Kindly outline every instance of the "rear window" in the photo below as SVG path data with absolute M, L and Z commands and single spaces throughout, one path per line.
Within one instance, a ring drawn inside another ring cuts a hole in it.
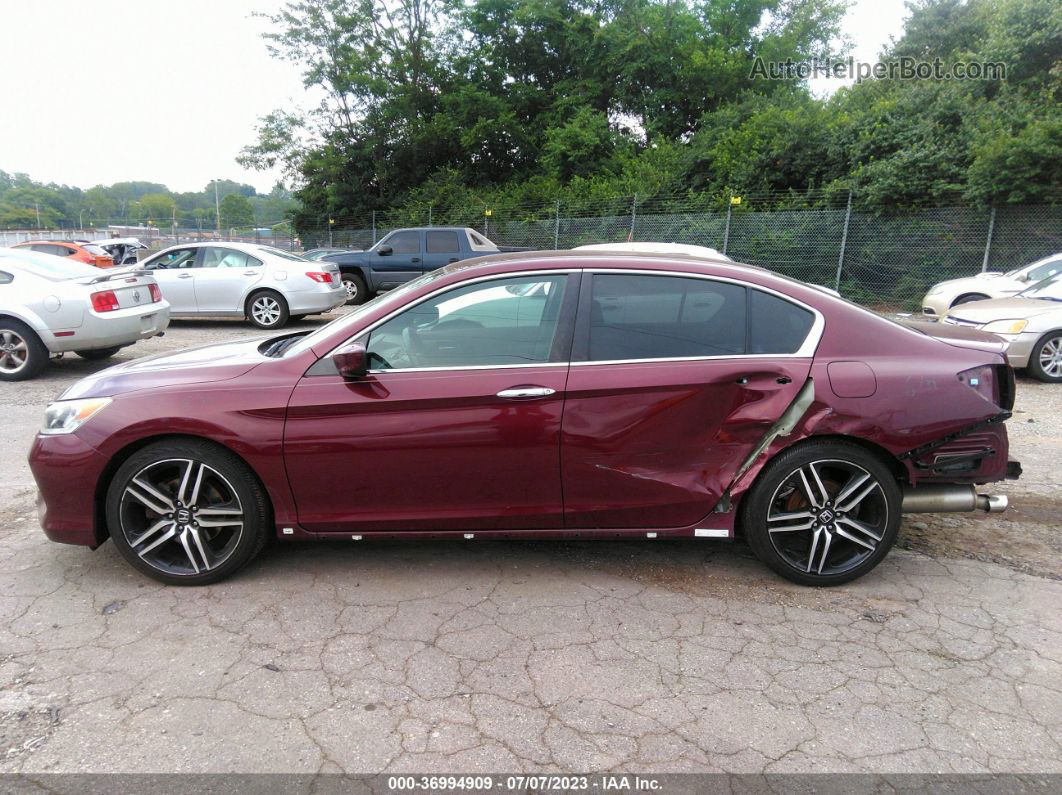
M 81 248 L 96 256 L 110 256 L 109 252 L 100 246 L 91 244 L 85 244 Z

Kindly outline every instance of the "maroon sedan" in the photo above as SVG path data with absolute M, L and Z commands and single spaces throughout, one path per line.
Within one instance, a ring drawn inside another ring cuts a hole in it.
M 1007 498 L 976 493 L 976 485 L 1017 476 L 1004 424 L 1014 399 L 1014 380 L 998 337 L 951 326 L 905 327 L 804 283 L 733 262 L 672 255 L 561 252 L 511 254 L 463 262 L 426 275 L 315 331 L 195 349 L 115 366 L 78 382 L 50 406 L 29 458 L 41 494 L 40 523 L 52 540 L 96 547 L 110 537 L 133 567 L 168 584 L 203 584 L 223 579 L 251 560 L 271 535 L 292 539 L 563 537 L 745 538 L 758 557 L 783 576 L 809 585 L 836 585 L 870 572 L 894 544 L 902 512 L 1004 510 Z

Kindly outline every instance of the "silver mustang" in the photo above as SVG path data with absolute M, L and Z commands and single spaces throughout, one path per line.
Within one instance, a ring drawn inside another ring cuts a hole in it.
M 1015 297 L 978 301 L 954 307 L 944 319 L 945 323 L 976 328 L 996 334 L 1008 342 L 1007 357 L 1013 367 L 1027 369 L 1030 375 L 1042 381 L 1062 384 L 1062 272 L 1023 290 Z

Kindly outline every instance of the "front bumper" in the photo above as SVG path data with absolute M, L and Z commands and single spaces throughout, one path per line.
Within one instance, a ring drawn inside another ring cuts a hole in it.
M 45 534 L 51 541 L 95 547 L 105 538 L 97 532 L 95 491 L 108 462 L 97 450 L 73 434 L 37 436 L 29 454 L 29 464 L 38 487 L 38 519 Z
M 1034 347 L 1041 335 L 1036 332 L 1023 332 L 1016 335 L 998 335 L 1008 343 L 1005 353 L 1011 366 L 1017 369 L 1027 367 Z
M 946 316 L 950 308 L 950 304 L 951 294 L 946 292 L 934 295 L 928 295 L 924 297 L 921 306 L 923 316 L 927 319 L 941 319 Z

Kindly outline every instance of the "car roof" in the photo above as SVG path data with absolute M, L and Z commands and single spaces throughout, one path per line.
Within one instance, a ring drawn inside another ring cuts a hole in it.
M 22 247 L 30 245 L 44 244 L 55 245 L 64 245 L 76 247 L 80 247 L 80 244 L 72 241 L 54 240 L 45 240 L 40 240 L 23 241 L 11 247 L 13 248 L 18 247 Z
M 598 251 L 658 254 L 680 254 L 711 259 L 733 260 L 713 248 L 697 245 L 661 242 L 624 242 L 622 243 L 606 243 L 585 245 L 574 248 L 575 251 Z

